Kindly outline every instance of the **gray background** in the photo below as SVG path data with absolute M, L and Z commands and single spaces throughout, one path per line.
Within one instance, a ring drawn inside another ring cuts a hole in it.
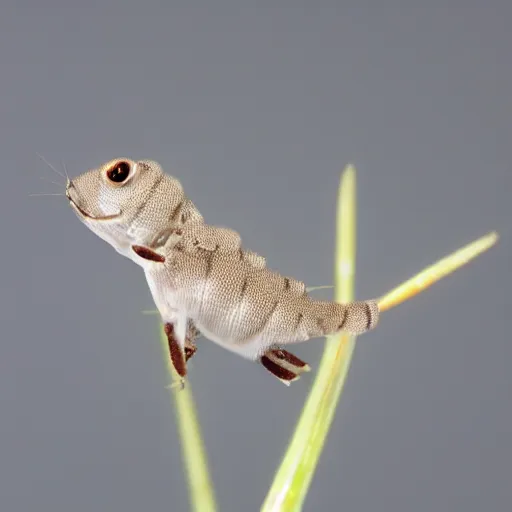
M 509 511 L 512 506 L 511 338 L 508 328 L 510 276 L 512 49 L 511 2 L 429 2 L 379 3 L 315 2 L 249 7 L 240 2 L 150 4 L 33 1 L 2 6 L 0 13 L 0 115 L 2 252 L 0 306 L 0 510 L 5 511 L 187 511 L 187 495 L 167 382 L 158 344 L 156 318 L 139 314 L 153 305 L 142 272 L 81 225 L 62 197 L 28 198 L 28 192 L 56 192 L 38 177 L 58 178 L 35 156 L 38 151 L 58 166 L 62 158 L 73 176 L 116 156 L 155 159 L 179 179 L 209 221 L 239 229 L 249 247 L 267 256 L 270 266 L 314 285 L 331 283 L 335 200 L 340 168 L 351 160 L 358 166 L 359 213 L 358 298 L 379 295 L 428 264 L 493 228 L 503 235 L 498 247 L 424 294 L 383 316 L 379 329 L 359 340 L 347 386 L 307 501 L 306 510 L 389 511 Z M 313 378 L 308 376 L 287 389 L 260 368 L 203 340 L 191 367 L 191 381 L 197 401 L 221 511 L 250 511 L 259 509 Z M 323 344 L 318 340 L 296 347 L 296 353 L 317 367 Z

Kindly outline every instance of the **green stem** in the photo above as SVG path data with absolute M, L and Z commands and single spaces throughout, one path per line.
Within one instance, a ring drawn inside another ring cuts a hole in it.
M 182 457 L 185 468 L 187 483 L 189 491 L 190 510 L 196 512 L 216 512 L 216 506 L 214 492 L 208 468 L 208 463 L 192 393 L 188 380 L 182 390 L 178 386 L 171 389 L 174 399 L 176 410 L 178 428 L 181 441 Z M 164 358 L 168 372 L 175 384 L 177 383 L 177 375 L 172 365 L 169 355 L 168 341 L 162 329 L 160 337 L 162 345 Z
M 343 334 L 328 337 L 322 359 L 313 385 L 292 438 L 261 510 L 262 512 L 295 511 L 301 510 L 326 440 L 343 387 L 354 348 L 355 337 Z M 354 289 L 356 246 L 356 174 L 354 166 L 348 166 L 342 175 L 339 189 L 337 214 L 334 295 L 337 302 L 348 302 L 354 299 Z

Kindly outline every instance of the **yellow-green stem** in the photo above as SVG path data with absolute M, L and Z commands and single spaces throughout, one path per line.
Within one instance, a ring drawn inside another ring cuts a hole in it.
M 182 456 L 189 493 L 190 510 L 194 512 L 216 512 L 217 508 L 215 501 L 214 491 L 209 473 L 207 457 L 203 442 L 193 397 L 188 380 L 182 390 L 178 385 L 170 390 L 174 399 L 176 410 L 176 418 L 181 442 Z M 174 384 L 178 384 L 177 375 L 171 363 L 167 339 L 162 330 L 160 337 L 162 345 L 163 354 L 166 366 Z M 174 510 L 171 505 L 169 510 Z
M 290 443 L 261 510 L 263 512 L 300 511 L 308 491 L 332 421 L 345 381 L 354 348 L 355 337 L 346 334 L 328 337 L 318 373 Z M 338 198 L 335 268 L 335 300 L 342 302 L 353 300 L 355 273 L 356 235 L 356 192 L 355 169 L 349 165 L 342 176 Z M 382 312 L 393 307 L 421 292 L 440 279 L 453 272 L 493 246 L 499 238 L 497 232 L 491 232 L 445 257 L 387 293 L 379 301 L 379 306 Z
M 315 380 L 291 441 L 261 510 L 262 512 L 295 511 L 301 510 L 326 439 L 347 374 L 354 347 L 355 337 L 343 334 L 328 337 L 322 359 Z M 353 300 L 356 250 L 356 175 L 354 167 L 348 165 L 342 176 L 339 189 L 337 213 L 334 296 L 337 302 L 346 302 Z

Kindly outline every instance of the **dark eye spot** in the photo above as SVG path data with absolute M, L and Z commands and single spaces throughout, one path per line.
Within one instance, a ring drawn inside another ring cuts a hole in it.
M 129 163 L 124 161 L 118 162 L 112 167 L 106 173 L 109 180 L 115 183 L 121 183 L 125 181 L 128 177 L 130 173 L 131 168 Z

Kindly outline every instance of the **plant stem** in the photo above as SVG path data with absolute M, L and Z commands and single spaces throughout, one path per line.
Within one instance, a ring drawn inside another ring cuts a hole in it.
M 300 511 L 308 491 L 342 392 L 355 344 L 355 336 L 342 334 L 328 337 L 321 362 L 314 383 L 286 452 L 260 512 Z M 355 170 L 352 166 L 348 166 L 342 176 L 338 197 L 335 262 L 335 284 L 334 288 L 335 300 L 339 302 L 353 301 L 354 293 L 356 247 L 356 183 Z M 387 293 L 379 301 L 380 310 L 385 311 L 420 293 L 437 281 L 458 269 L 494 245 L 498 239 L 497 232 L 490 232 L 432 265 Z
M 288 448 L 261 510 L 262 512 L 297 511 L 301 509 L 310 485 L 329 430 L 346 377 L 354 348 L 355 336 L 340 334 L 327 337 L 324 353 L 315 380 Z M 337 213 L 334 296 L 337 302 L 348 302 L 353 300 L 354 290 L 356 246 L 356 172 L 354 167 L 348 166 L 342 174 L 339 191 Z
M 194 512 L 213 512 L 217 510 L 212 482 L 209 474 L 208 463 L 192 393 L 188 380 L 182 390 L 177 386 L 171 389 L 175 404 L 178 429 L 181 442 L 182 456 L 189 493 L 190 510 Z M 168 341 L 162 329 L 160 336 L 166 366 L 174 384 L 178 383 L 177 375 L 170 361 Z

